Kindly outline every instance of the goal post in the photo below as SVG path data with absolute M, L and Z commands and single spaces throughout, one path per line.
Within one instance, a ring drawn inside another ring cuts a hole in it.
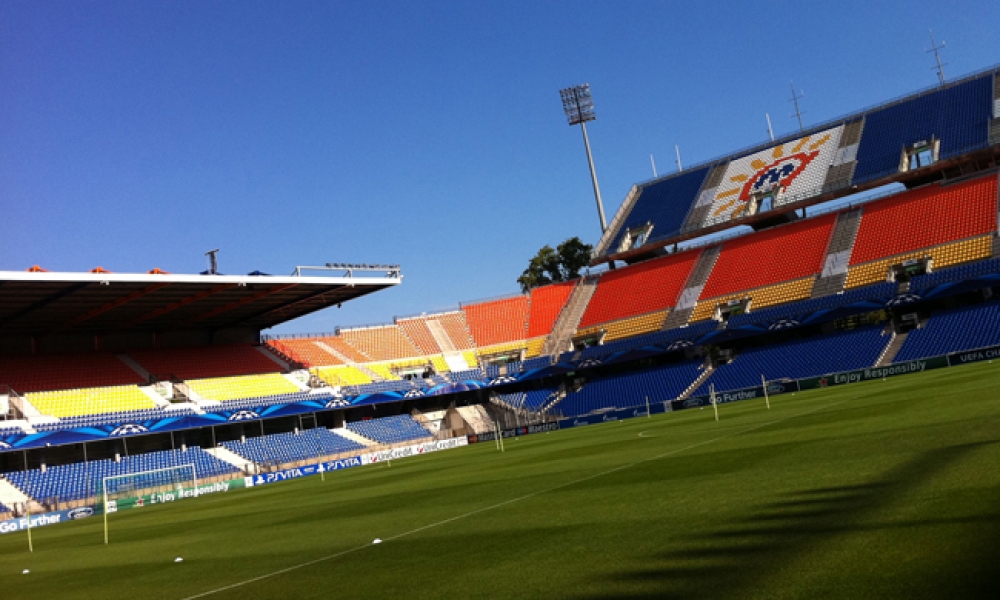
M 182 497 L 194 497 L 198 495 L 198 479 L 194 463 L 180 465 L 124 474 L 101 477 L 98 483 L 98 495 L 102 501 L 102 510 L 104 518 L 104 543 L 108 544 L 108 515 L 123 509 L 173 501 Z

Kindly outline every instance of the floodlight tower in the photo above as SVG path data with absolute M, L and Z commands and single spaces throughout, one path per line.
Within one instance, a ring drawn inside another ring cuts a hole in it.
M 589 84 L 580 85 L 560 90 L 563 107 L 570 126 L 580 124 L 582 130 L 598 212 L 602 233 L 606 231 L 607 225 L 602 201 L 585 123 L 596 119 L 592 97 Z

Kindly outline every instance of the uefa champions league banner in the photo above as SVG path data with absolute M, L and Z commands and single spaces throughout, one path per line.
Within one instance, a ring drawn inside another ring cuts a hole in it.
M 35 528 L 48 525 L 55 524 L 86 518 L 98 514 L 94 507 L 82 507 L 74 509 L 33 515 L 30 518 L 30 527 Z M 0 521 L 0 534 L 16 532 L 24 530 L 28 528 L 28 517 L 22 517 L 20 518 Z
M 976 350 L 952 353 L 948 355 L 948 361 L 950 366 L 956 366 L 958 365 L 997 359 L 1000 360 L 1000 346 L 994 346 L 983 348 Z

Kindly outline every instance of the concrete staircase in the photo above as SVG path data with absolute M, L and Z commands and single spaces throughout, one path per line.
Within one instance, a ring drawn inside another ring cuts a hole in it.
M 612 220 L 599 241 L 594 252 L 594 256 L 600 256 L 609 252 L 611 243 L 617 238 L 617 234 L 620 226 L 624 220 L 630 213 L 641 192 L 638 186 L 633 185 L 625 199 L 614 216 Z
M 443 353 L 449 353 L 457 351 L 454 345 L 448 336 L 442 324 L 437 319 L 428 319 L 425 323 L 433 338 Z
M 364 373 L 373 381 L 384 381 L 384 377 L 373 371 L 361 364 L 355 362 L 326 343 L 321 341 L 316 341 L 315 344 L 325 351 L 338 358 L 345 364 L 354 368 Z
M 324 351 L 339 359 L 343 363 L 352 366 L 356 366 L 355 362 L 328 344 L 322 341 L 314 341 L 313 343 Z
M 152 374 L 133 359 L 126 354 L 116 354 L 116 357 L 128 366 L 148 383 L 153 381 Z
M 897 355 L 908 337 L 908 333 L 896 333 L 894 332 L 890 341 L 874 366 L 879 367 L 892 364 Z
M 335 428 L 331 429 L 332 432 L 340 436 L 366 446 L 378 445 L 379 443 L 362 436 L 344 427 L 342 428 Z
M 205 448 L 204 450 L 218 459 L 231 465 L 249 474 L 257 474 L 259 470 L 258 466 L 251 460 L 237 454 L 222 446 L 218 446 L 214 448 Z
M 264 346 L 253 346 L 256 350 L 282 368 L 283 371 L 290 371 L 292 368 L 290 364 L 280 358 Z
M 722 245 L 719 245 L 703 250 L 685 285 L 685 287 L 680 296 L 676 308 L 668 315 L 661 330 L 665 331 L 677 328 L 687 324 L 700 296 L 704 286 L 707 281 L 722 250 Z
M 849 261 L 857 235 L 863 210 L 859 208 L 839 214 L 828 247 L 823 269 L 820 276 L 814 284 L 811 294 L 812 299 L 833 295 L 842 291 L 847 278 Z
M 562 401 L 567 395 L 567 391 L 565 383 L 559 385 L 559 388 L 540 406 L 539 412 L 546 413 Z
M 683 400 L 689 398 L 711 375 L 715 370 L 709 362 L 696 380 L 677 397 L 678 400 Z
M 18 488 L 2 477 L 0 477 L 0 503 L 9 508 L 19 507 L 27 502 L 31 502 L 31 507 L 33 512 L 41 512 L 44 510 L 42 506 L 33 500 Z
M 701 188 L 698 195 L 694 206 L 691 210 L 682 227 L 683 232 L 691 231 L 699 228 L 703 226 L 708 216 L 725 173 L 727 164 L 720 164 L 713 168 L 706 179 Z
M 493 431 L 495 426 L 493 420 L 487 411 L 480 405 L 458 407 L 457 410 L 470 428 L 477 434 Z
M 567 303 L 563 308 L 554 326 L 541 351 L 542 355 L 555 357 L 569 349 L 569 343 L 577 328 L 588 305 L 596 290 L 599 279 L 599 275 L 584 277 L 573 291 Z
M 856 158 L 864 124 L 864 120 L 858 120 L 845 125 L 842 131 L 838 147 L 833 156 L 824 182 L 823 191 L 828 192 L 842 189 L 850 185 L 853 178 L 854 171 L 857 163 Z

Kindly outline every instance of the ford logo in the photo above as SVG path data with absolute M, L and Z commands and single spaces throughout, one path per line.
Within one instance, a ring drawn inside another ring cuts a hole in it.
M 67 516 L 71 519 L 75 520 L 85 518 L 92 516 L 94 512 L 93 508 L 87 507 L 81 507 L 72 510 L 68 512 Z

